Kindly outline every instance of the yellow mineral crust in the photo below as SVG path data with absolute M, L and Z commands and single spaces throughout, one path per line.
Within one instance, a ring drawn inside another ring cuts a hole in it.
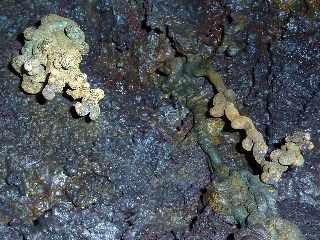
M 286 137 L 286 142 L 282 147 L 271 152 L 269 160 L 266 160 L 266 155 L 268 151 L 268 147 L 263 136 L 256 128 L 253 122 L 249 117 L 241 115 L 235 105 L 235 95 L 232 89 L 227 89 L 223 82 L 222 78 L 217 75 L 213 70 L 209 69 L 207 75 L 211 83 L 213 83 L 218 92 L 213 99 L 213 105 L 210 111 L 210 116 L 217 118 L 224 116 L 231 122 L 231 126 L 233 129 L 244 130 L 246 134 L 245 138 L 242 142 L 242 147 L 247 151 L 252 151 L 254 157 L 257 163 L 262 167 L 263 171 L 261 175 L 261 179 L 263 182 L 271 184 L 279 181 L 282 175 L 288 168 L 288 166 L 300 166 L 305 162 L 301 153 L 305 150 L 310 150 L 315 147 L 311 141 L 311 137 L 309 133 L 299 132 L 293 134 L 292 136 Z
M 100 113 L 99 101 L 105 96 L 103 90 L 99 89 L 91 89 L 86 74 L 82 73 L 79 66 L 82 60 L 83 55 L 87 54 L 89 50 L 89 46 L 85 41 L 85 37 L 84 33 L 74 21 L 54 14 L 51 14 L 42 18 L 39 28 L 29 27 L 24 32 L 25 44 L 21 51 L 21 54 L 13 58 L 11 63 L 14 69 L 21 75 L 22 79 L 21 87 L 26 92 L 32 94 L 36 94 L 41 92 L 45 99 L 50 100 L 54 99 L 57 93 L 62 93 L 67 86 L 68 90 L 65 92 L 78 102 L 74 105 L 78 116 L 84 116 L 89 114 L 89 118 L 96 120 Z

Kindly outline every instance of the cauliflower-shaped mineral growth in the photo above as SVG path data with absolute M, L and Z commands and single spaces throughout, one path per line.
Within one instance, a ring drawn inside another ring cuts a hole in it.
M 104 91 L 101 89 L 91 89 L 85 73 L 82 73 L 79 67 L 83 55 L 87 54 L 89 50 L 89 46 L 85 41 L 85 37 L 84 33 L 76 23 L 69 19 L 51 14 L 41 19 L 41 24 L 38 28 L 30 27 L 24 31 L 25 44 L 21 51 L 21 54 L 13 58 L 12 63 L 13 68 L 21 75 L 22 79 L 21 87 L 26 93 L 35 94 L 41 92 L 45 99 L 52 100 L 56 95 L 56 93 L 62 93 L 67 86 L 68 90 L 65 92 L 74 99 L 78 101 L 75 105 L 75 110 L 80 117 L 89 114 L 90 119 L 96 120 L 100 113 L 99 101 L 104 97 Z
M 258 131 L 253 122 L 249 117 L 241 115 L 235 105 L 235 95 L 232 89 L 228 89 L 225 85 L 221 77 L 219 77 L 212 69 L 208 69 L 207 76 L 214 85 L 218 91 L 213 100 L 213 105 L 210 111 L 210 116 L 217 118 L 224 116 L 231 122 L 231 128 L 239 130 L 244 130 L 246 134 L 245 138 L 242 142 L 242 147 L 247 151 L 252 151 L 253 156 L 257 163 L 262 167 L 263 171 L 261 175 L 261 180 L 265 183 L 272 184 L 278 182 L 281 178 L 282 174 L 287 170 L 289 166 L 301 166 L 304 162 L 302 154 L 302 150 L 311 150 L 315 147 L 311 141 L 311 137 L 309 133 L 297 132 L 291 136 L 289 136 L 285 139 L 286 143 L 279 149 L 272 151 L 270 155 L 270 161 L 266 161 L 266 155 L 268 151 L 268 147 L 262 134 Z

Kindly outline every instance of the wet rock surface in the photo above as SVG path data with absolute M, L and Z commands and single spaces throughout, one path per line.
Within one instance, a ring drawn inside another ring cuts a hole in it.
M 208 155 L 192 132 L 195 114 L 183 98 L 186 93 L 195 97 L 200 96 L 208 106 L 215 92 L 205 78 L 188 78 L 188 68 L 183 73 L 173 74 L 165 84 L 170 90 L 163 88 L 166 71 L 161 67 L 165 61 L 178 63 L 192 55 L 213 57 L 212 65 L 224 78 L 227 85 L 235 91 L 242 112 L 249 115 L 263 133 L 270 146 L 275 146 L 295 130 L 309 130 L 316 148 L 305 155 L 305 166 L 288 170 L 278 186 L 278 209 L 282 217 L 298 226 L 307 240 L 320 239 L 319 224 L 320 183 L 319 144 L 320 115 L 319 100 L 319 50 L 319 11 L 308 1 L 303 1 L 310 6 L 286 6 L 283 0 L 271 5 L 268 1 L 194 1 L 188 0 L 166 1 L 160 0 L 152 1 L 144 0 L 45 1 L 31 0 L 19 1 L 5 0 L 0 2 L 0 137 L 0 239 L 220 239 L 257 239 L 257 231 L 243 229 L 242 234 L 235 232 L 235 222 L 217 214 L 208 207 L 204 197 L 207 187 L 215 176 L 210 167 Z M 75 20 L 84 31 L 91 50 L 82 63 L 81 70 L 86 73 L 93 87 L 103 89 L 106 95 L 101 104 L 101 115 L 97 121 L 79 118 L 74 113 L 71 101 L 61 95 L 53 102 L 44 101 L 41 95 L 35 96 L 25 94 L 21 91 L 19 78 L 9 66 L 9 62 L 22 46 L 20 34 L 50 12 Z M 236 148 L 239 136 L 230 131 L 222 136 L 217 148 L 222 162 L 235 170 L 240 164 L 255 172 L 253 164 L 238 163 L 249 159 Z M 193 87 L 184 88 L 186 83 Z

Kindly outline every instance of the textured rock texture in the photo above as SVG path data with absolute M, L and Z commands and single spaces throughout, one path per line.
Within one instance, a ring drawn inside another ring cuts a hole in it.
M 251 117 L 272 149 L 282 144 L 285 137 L 297 130 L 309 130 L 316 149 L 304 155 L 305 163 L 301 168 L 289 168 L 275 188 L 279 191 L 274 203 L 282 218 L 297 225 L 307 240 L 318 240 L 320 236 L 320 166 L 319 161 L 320 97 L 319 93 L 320 51 L 320 28 L 319 11 L 315 1 L 296 1 L 302 3 L 290 5 L 291 1 L 177 0 L 172 1 L 156 0 L 110 0 L 74 1 L 26 0 L 22 1 L 2 0 L 0 4 L 0 163 L 0 239 L 9 239 L 188 239 L 257 239 L 264 234 L 264 229 L 238 228 L 235 221 L 210 209 L 206 197 L 208 188 L 218 174 L 211 164 L 212 158 L 234 170 L 245 169 L 252 174 L 260 175 L 260 170 L 252 158 L 238 147 L 243 137 L 226 126 L 217 144 L 198 137 L 205 136 L 203 124 L 207 124 L 206 114 L 215 92 L 208 80 L 192 76 L 194 56 L 210 59 L 211 65 L 235 92 L 240 113 Z M 21 81 L 8 64 L 23 46 L 22 32 L 29 26 L 38 26 L 40 18 L 52 13 L 74 20 L 82 28 L 91 50 L 81 63 L 81 71 L 87 74 L 91 87 L 100 88 L 107 94 L 100 104 L 102 110 L 97 121 L 90 121 L 76 116 L 71 107 L 73 103 L 66 97 L 57 95 L 55 101 L 45 101 L 41 96 L 27 95 L 20 90 Z

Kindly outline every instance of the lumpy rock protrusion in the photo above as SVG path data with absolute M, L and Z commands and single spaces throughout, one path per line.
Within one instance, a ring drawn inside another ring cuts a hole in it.
M 80 116 L 88 115 L 93 120 L 97 119 L 100 114 L 99 102 L 104 96 L 104 91 L 101 89 L 91 89 L 86 74 L 82 73 L 79 66 L 82 60 L 83 55 L 87 54 L 89 50 L 89 46 L 85 41 L 85 35 L 76 22 L 57 15 L 51 14 L 42 18 L 39 28 L 29 27 L 24 32 L 25 44 L 21 50 L 21 54 L 13 58 L 11 63 L 14 69 L 21 75 L 22 79 L 21 87 L 26 93 L 33 94 L 42 93 L 45 99 L 49 100 L 53 100 L 57 93 L 62 93 L 67 86 L 68 89 L 66 93 L 71 96 L 74 100 L 78 101 L 75 105 L 76 112 Z

